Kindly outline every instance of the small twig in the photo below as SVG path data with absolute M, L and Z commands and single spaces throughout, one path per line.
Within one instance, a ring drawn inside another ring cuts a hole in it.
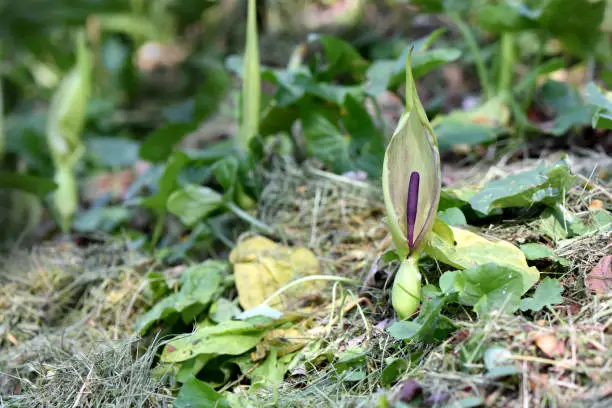
M 94 367 L 90 368 L 89 372 L 78 393 L 76 398 L 72 406 L 72 408 L 77 408 L 79 405 L 81 398 L 85 393 L 85 389 L 87 386 L 93 372 L 93 368 Z

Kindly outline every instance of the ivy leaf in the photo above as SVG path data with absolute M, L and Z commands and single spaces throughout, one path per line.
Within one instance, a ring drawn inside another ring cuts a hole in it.
M 566 259 L 555 255 L 552 249 L 545 245 L 538 243 L 528 243 L 520 246 L 521 252 L 522 250 L 528 260 L 536 260 L 549 259 L 562 265 L 567 266 L 570 262 Z
M 399 321 L 390 326 L 387 330 L 391 336 L 398 340 L 417 339 L 426 343 L 432 343 L 444 340 L 455 327 L 453 322 L 441 313 L 444 306 L 457 300 L 457 293 L 452 293 L 446 294 L 438 291 L 437 288 L 430 286 L 423 287 L 423 305 L 418 317 L 413 321 Z
M 178 293 L 174 293 L 158 302 L 153 308 L 138 318 L 135 325 L 138 332 L 143 333 L 154 323 L 176 313 L 181 313 L 187 310 L 190 310 L 190 316 L 183 315 L 190 320 L 195 315 L 199 314 L 213 299 L 220 290 L 222 285 L 222 274 L 227 268 L 227 262 L 209 260 L 199 265 L 194 266 L 184 271 L 181 277 L 181 288 Z
M 169 158 L 163 173 L 158 182 L 158 190 L 153 196 L 145 198 L 139 201 L 139 205 L 158 211 L 165 211 L 167 202 L 170 195 L 179 187 L 178 176 L 181 171 L 190 160 L 190 159 L 184 152 L 175 152 Z
M 224 355 L 239 355 L 244 353 L 256 346 L 265 335 L 265 327 L 248 322 L 238 321 L 226 321 L 218 325 L 199 327 L 196 331 L 189 335 L 177 338 L 167 343 L 161 357 L 161 362 L 182 362 L 203 354 Z
M 181 219 L 182 222 L 188 226 L 192 226 L 200 220 L 206 217 L 210 214 L 223 206 L 223 197 L 217 192 L 207 187 L 193 185 L 189 185 L 184 188 L 176 191 L 168 198 L 167 207 L 169 211 Z
M 486 184 L 483 189 L 471 197 L 469 201 L 473 209 L 485 214 L 491 213 L 494 209 L 512 207 L 528 207 L 536 203 L 541 203 L 549 205 L 559 202 L 565 197 L 565 193 L 570 189 L 574 182 L 575 176 L 571 175 L 568 167 L 562 160 L 549 167 L 541 165 L 533 169 L 509 176 L 503 179 L 492 181 Z
M 547 277 L 540 282 L 536 289 L 533 297 L 524 298 L 521 302 L 520 307 L 521 311 L 528 311 L 526 310 L 539 311 L 545 307 L 562 303 L 563 299 L 561 295 L 563 288 L 558 281 L 558 280 Z
M 209 384 L 198 379 L 192 375 L 191 375 L 183 385 L 174 403 L 174 408 L 207 408 L 211 407 L 222 408 L 230 408 L 229 402 Z
M 450 292 L 454 290 L 459 296 L 459 301 L 465 305 L 472 306 L 479 316 L 483 316 L 495 310 L 502 310 L 510 313 L 518 309 L 520 302 L 520 297 L 523 292 L 523 280 L 522 273 L 510 267 L 490 263 L 461 271 L 446 272 L 440 279 L 440 284 L 444 292 Z

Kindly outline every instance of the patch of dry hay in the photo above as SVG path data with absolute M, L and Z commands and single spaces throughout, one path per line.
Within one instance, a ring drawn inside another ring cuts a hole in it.
M 48 371 L 40 368 L 50 365 L 62 367 L 74 364 L 90 364 L 87 359 L 101 353 L 108 353 L 108 347 L 131 336 L 133 321 L 146 305 L 142 293 L 146 285 L 144 274 L 151 265 L 149 260 L 130 250 L 121 242 L 110 241 L 84 249 L 68 244 L 43 246 L 29 251 L 18 251 L 0 261 L 0 308 L 3 312 L 0 316 L 0 395 L 6 396 L 23 393 L 28 388 L 30 401 L 43 396 L 36 393 L 44 390 L 39 386 L 48 380 Z M 76 355 L 81 356 L 79 361 L 69 360 Z M 65 406 L 44 404 L 41 406 Z

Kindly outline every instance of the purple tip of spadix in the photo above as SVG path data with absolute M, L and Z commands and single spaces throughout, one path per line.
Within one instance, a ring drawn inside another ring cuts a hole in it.
M 414 246 L 414 232 L 416 220 L 418 204 L 418 197 L 420 177 L 419 173 L 415 171 L 411 173 L 409 182 L 407 200 L 406 214 L 407 218 L 407 231 L 408 245 L 411 250 Z

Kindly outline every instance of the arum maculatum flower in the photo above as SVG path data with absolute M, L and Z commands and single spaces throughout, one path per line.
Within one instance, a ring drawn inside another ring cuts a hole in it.
M 417 263 L 418 256 L 427 240 L 436 217 L 441 187 L 440 157 L 434 132 L 418 97 L 412 74 L 409 54 L 406 67 L 406 108 L 388 145 L 385 155 L 382 175 L 384 199 L 387 215 L 387 223 L 391 233 L 396 251 L 402 262 L 394 281 L 392 293 L 392 304 L 399 316 L 404 318 L 416 312 L 420 302 L 421 278 Z

